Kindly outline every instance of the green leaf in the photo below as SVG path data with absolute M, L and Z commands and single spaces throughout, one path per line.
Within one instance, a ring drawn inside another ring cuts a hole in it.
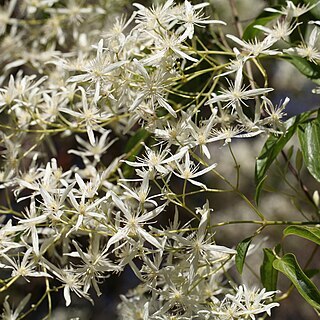
M 291 235 L 295 235 L 306 239 L 311 241 L 319 245 L 320 245 L 320 229 L 319 227 L 299 226 L 288 226 L 283 232 L 285 236 Z
M 311 11 L 311 12 L 315 18 L 320 19 L 320 5 L 318 5 L 314 7 Z M 311 5 L 315 4 L 320 0 L 303 0 L 308 6 L 308 4 Z
M 132 156 L 134 152 L 134 149 L 141 146 L 141 142 L 145 140 L 149 135 L 149 132 L 142 128 L 139 128 L 136 133 L 131 137 L 130 138 L 125 146 L 124 151 L 126 153 L 130 153 L 130 151 Z
M 243 34 L 243 40 L 247 41 L 256 38 L 258 34 L 262 32 L 262 31 L 254 27 L 257 25 L 261 25 L 263 26 L 267 24 L 279 16 L 279 13 L 272 13 L 264 11 L 261 15 L 246 27 Z
M 245 239 L 238 244 L 236 248 L 237 253 L 235 257 L 235 259 L 236 267 L 239 273 L 242 274 L 243 268 L 245 261 L 246 255 L 249 247 L 252 240 L 252 237 L 250 237 Z
M 299 127 L 298 134 L 302 152 L 303 158 L 307 168 L 310 173 L 316 180 L 320 182 L 320 126 L 319 117 L 310 122 L 304 124 Z
M 302 153 L 300 149 L 297 149 L 295 161 L 296 170 L 299 172 L 301 171 L 303 163 L 303 157 Z
M 315 285 L 307 276 L 302 270 L 297 262 L 296 258 L 293 254 L 289 253 L 285 255 L 280 259 L 276 259 L 273 263 L 273 267 L 287 276 L 291 281 L 301 295 L 310 305 L 316 309 L 320 310 L 320 293 Z
M 314 63 L 309 61 L 305 58 L 300 57 L 291 55 L 284 55 L 278 57 L 289 62 L 293 65 L 295 66 L 298 71 L 318 84 L 320 84 L 320 66 Z
M 320 272 L 320 269 L 307 269 L 309 270 L 305 270 L 305 274 L 310 278 L 311 278 L 316 275 Z
M 287 155 L 288 160 L 290 160 L 293 154 L 293 151 L 294 147 L 292 144 L 288 149 L 286 153 Z
M 263 249 L 264 255 L 263 263 L 260 268 L 260 273 L 262 285 L 269 291 L 273 291 L 277 289 L 278 270 L 274 269 L 273 267 L 273 263 L 276 259 L 276 257 L 272 250 L 265 248 L 267 249 Z
M 256 187 L 255 200 L 258 205 L 263 183 L 266 178 L 266 173 L 270 166 L 274 162 L 278 155 L 297 130 L 299 123 L 305 120 L 309 117 L 309 113 L 305 113 L 289 119 L 285 124 L 288 131 L 283 135 L 278 136 L 274 135 L 270 135 L 270 136 L 265 143 L 259 156 L 256 161 L 255 170 L 255 179 Z

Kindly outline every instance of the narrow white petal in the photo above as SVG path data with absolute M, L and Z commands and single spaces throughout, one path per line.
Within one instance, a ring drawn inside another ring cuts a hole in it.
M 208 172 L 215 168 L 218 165 L 215 163 L 211 165 L 202 170 L 197 172 L 198 173 L 193 174 L 192 177 L 193 178 L 203 175 Z
M 129 211 L 126 207 L 122 200 L 116 195 L 114 194 L 112 194 L 112 199 L 116 205 L 125 215 L 126 216 L 131 216 L 130 212 Z
M 95 144 L 95 139 L 93 130 L 91 126 L 89 125 L 86 126 L 88 136 L 89 138 L 89 140 L 92 146 L 95 146 L 96 142 Z
M 205 156 L 209 159 L 211 158 L 211 155 L 208 148 L 204 143 L 203 145 L 201 145 L 202 152 L 203 152 Z
M 64 288 L 63 292 L 66 303 L 67 308 L 71 303 L 70 288 L 67 284 Z
M 139 227 L 138 232 L 144 239 L 157 248 L 161 249 L 162 248 L 159 242 L 152 236 L 142 228 L 140 228 Z
M 127 234 L 126 230 L 122 229 L 119 229 L 117 233 L 110 238 L 107 244 L 106 249 L 108 250 L 111 246 L 112 245 L 119 241 L 127 236 Z
M 206 190 L 207 188 L 207 186 L 206 185 L 202 183 L 192 179 L 188 179 L 187 181 L 194 185 L 195 185 Z
M 178 54 L 180 56 L 184 58 L 193 62 L 198 62 L 199 60 L 190 56 L 178 49 L 174 48 L 171 49 Z
M 75 178 L 81 190 L 85 190 L 86 189 L 86 185 L 78 173 L 75 173 Z

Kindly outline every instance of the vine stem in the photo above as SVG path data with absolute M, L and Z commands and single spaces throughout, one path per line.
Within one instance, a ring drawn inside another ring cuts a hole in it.
M 259 210 L 259 209 L 254 206 L 251 201 L 226 178 L 224 176 L 214 169 L 212 169 L 211 172 L 212 172 L 228 185 L 232 188 L 232 190 L 240 196 L 248 205 L 259 217 L 262 221 L 266 221 L 265 217 L 264 216 Z M 207 167 L 209 165 L 194 152 L 191 151 L 191 155 L 200 163 Z
M 9 282 L 2 287 L 0 288 L 0 292 L 2 292 L 8 289 L 13 283 L 17 281 L 17 280 L 20 276 L 21 275 L 16 275 L 16 276 L 12 278 Z
M 232 220 L 230 221 L 226 221 L 214 224 L 211 224 L 209 228 L 221 227 L 223 226 L 237 224 L 253 224 L 260 225 L 264 227 L 273 226 L 296 225 L 300 226 L 307 225 L 320 225 L 320 221 L 315 222 L 313 221 L 288 221 L 274 220 L 270 221 L 264 220 L 266 221 L 256 220 Z M 173 230 L 169 230 L 166 232 L 171 233 L 184 232 L 195 231 L 199 229 L 196 227 L 194 228 L 186 228 Z
M 318 210 L 318 209 L 314 202 L 313 198 L 311 196 L 307 187 L 303 182 L 301 178 L 296 170 L 291 163 L 286 154 L 282 149 L 281 152 L 281 153 L 283 157 L 288 165 L 288 168 L 292 174 L 296 179 L 300 185 L 301 188 L 307 198 L 316 209 L 317 212 Z
M 231 221 L 226 221 L 211 225 L 211 227 L 216 227 L 234 224 L 256 224 L 264 226 L 286 225 L 316 225 L 320 224 L 320 221 L 315 222 L 313 221 L 294 221 L 276 220 L 272 221 L 264 220 L 263 221 L 259 220 L 235 220 Z
M 236 190 L 240 189 L 239 188 L 240 182 L 240 165 L 238 163 L 234 153 L 231 147 L 231 145 L 232 144 L 228 143 L 229 150 L 235 164 L 236 172 Z

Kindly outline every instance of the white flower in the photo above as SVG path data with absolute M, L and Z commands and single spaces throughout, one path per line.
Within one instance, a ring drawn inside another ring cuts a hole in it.
M 189 1 L 185 0 L 184 5 L 184 11 L 181 7 L 182 14 L 179 18 L 179 23 L 182 23 L 182 25 L 178 30 L 181 28 L 185 29 L 182 35 L 180 36 L 180 40 L 184 40 L 187 38 L 192 39 L 194 32 L 194 26 L 200 26 L 208 24 L 219 24 L 226 25 L 226 23 L 220 20 L 209 20 L 207 16 L 206 18 L 202 10 L 205 6 L 211 5 L 208 3 L 204 2 L 196 5 L 192 5 Z
M 149 181 L 150 177 L 147 173 L 143 178 L 142 182 L 139 188 L 134 189 L 127 186 L 121 183 L 119 183 L 120 186 L 125 189 L 124 195 L 128 196 L 135 199 L 143 206 L 148 203 L 152 204 L 152 205 L 156 206 L 158 205 L 156 201 L 152 200 L 152 198 L 158 197 L 162 195 L 163 194 L 159 194 L 149 197 L 148 198 L 149 191 L 150 193 L 151 188 L 149 185 Z
M 89 106 L 87 96 L 85 91 L 82 87 L 78 87 L 82 95 L 82 102 L 80 111 L 75 111 L 70 109 L 64 108 L 60 108 L 61 112 L 67 113 L 79 119 L 79 124 L 85 124 L 90 143 L 94 146 L 95 144 L 95 138 L 93 130 L 97 129 L 99 126 L 99 124 L 105 121 L 111 117 L 111 114 L 105 112 L 99 109 L 93 100 Z
M 15 86 L 15 80 L 12 74 L 10 76 L 7 88 L 1 88 L 0 91 L 0 106 L 9 105 L 11 104 L 18 95 L 19 93 Z M 3 107 L 2 111 L 4 109 Z
M 109 275 L 103 275 L 107 272 L 117 272 L 121 271 L 121 267 L 114 264 L 107 258 L 108 254 L 106 248 L 100 248 L 100 236 L 96 234 L 90 242 L 90 246 L 87 252 L 83 252 L 79 245 L 74 241 L 72 242 L 76 249 L 76 252 L 68 253 L 68 256 L 74 257 L 81 258 L 83 263 L 81 265 L 77 265 L 76 272 L 80 274 L 84 283 L 83 289 L 86 294 L 89 290 L 92 285 L 99 297 L 101 294 L 98 283 Z
M 269 124 L 275 129 L 279 129 L 283 132 L 285 132 L 285 128 L 284 124 L 281 120 L 285 115 L 286 117 L 286 113 L 284 113 L 284 110 L 289 102 L 290 102 L 290 100 L 287 96 L 285 99 L 281 104 L 281 101 L 278 107 L 278 105 L 274 106 L 272 102 L 267 98 L 265 97 L 261 97 L 264 101 L 264 109 L 266 113 L 268 116 L 262 120 L 261 121 L 262 124 Z
M 91 82 L 95 84 L 95 91 L 93 101 L 96 102 L 99 100 L 100 88 L 103 83 L 107 79 L 107 75 L 114 70 L 128 62 L 126 61 L 118 61 L 110 64 L 109 57 L 106 53 L 103 53 L 103 39 L 101 39 L 98 44 L 96 58 L 90 61 L 83 67 L 82 71 L 85 72 L 84 74 L 71 77 L 68 81 L 71 82 Z
M 258 290 L 260 289 L 254 289 L 250 290 L 244 285 L 237 287 L 236 295 L 227 294 L 223 300 L 221 301 L 221 305 L 219 306 L 217 311 L 212 311 L 213 315 L 223 316 L 227 319 L 235 319 L 237 318 L 241 319 L 243 318 L 248 319 L 249 316 L 252 320 L 256 320 L 256 315 L 266 312 L 271 317 L 271 309 L 280 305 L 276 303 L 269 302 L 270 298 L 278 291 L 271 291 L 267 292 L 266 289 Z
M 62 15 L 66 15 L 68 23 L 72 24 L 79 25 L 83 22 L 84 22 L 85 16 L 87 16 L 94 11 L 93 7 L 82 7 L 83 3 L 79 2 L 75 0 L 70 0 L 64 5 L 66 6 L 61 8 L 59 7 L 52 10 L 48 9 L 47 8 L 47 12 L 54 12 L 62 14 Z
M 197 146 L 199 145 L 203 154 L 210 160 L 211 156 L 208 148 L 206 144 L 209 143 L 212 136 L 212 131 L 215 124 L 216 114 L 217 114 L 217 110 L 215 107 L 209 119 L 201 121 L 199 126 L 198 126 L 192 121 L 190 116 L 186 121 L 189 126 L 190 133 L 193 139 L 193 142 L 190 138 L 191 142 L 187 144 L 191 147 Z
M 132 297 L 128 299 L 128 298 L 121 294 L 120 299 L 121 297 L 121 302 L 118 306 L 118 313 L 121 320 L 148 320 L 150 319 L 149 314 L 149 304 L 148 300 L 144 297 Z
M 199 165 L 200 164 L 196 165 L 191 161 L 190 162 L 190 157 L 189 152 L 185 152 L 185 160 L 183 164 L 180 164 L 177 160 L 176 162 L 177 168 L 179 172 L 179 174 L 174 171 L 173 172 L 175 175 L 193 184 L 202 188 L 207 189 L 206 185 L 195 180 L 192 178 L 196 178 L 207 173 L 214 169 L 217 165 L 216 163 L 213 164 L 199 171 L 197 171 L 199 167 Z
M 6 32 L 7 25 L 16 23 L 16 19 L 10 18 L 16 6 L 17 0 L 12 0 L 9 2 L 5 4 L 7 5 L 3 6 L 2 7 L 0 13 L 0 35 L 2 35 Z
M 256 129 L 251 132 L 245 132 L 245 128 L 241 126 L 228 126 L 226 127 L 222 127 L 213 131 L 213 136 L 210 140 L 210 142 L 222 140 L 224 140 L 224 145 L 231 143 L 232 139 L 235 138 L 247 138 L 256 136 L 263 132 L 263 130 Z
M 51 96 L 45 92 L 43 94 L 43 103 L 38 106 L 40 112 L 39 113 L 40 119 L 39 124 L 44 126 L 47 122 L 55 122 L 56 119 L 59 113 L 59 108 L 60 108 L 66 105 L 68 101 L 66 97 L 56 92 L 52 92 Z
M 239 50 L 237 48 L 233 48 L 233 51 L 235 55 L 236 60 L 230 60 L 230 64 L 226 67 L 227 71 L 223 72 L 224 73 L 219 74 L 212 79 L 214 79 L 226 76 L 227 75 L 236 72 L 240 69 L 243 69 L 243 66 L 246 61 L 249 60 L 250 57 L 241 54 Z
M 319 62 L 320 58 L 320 52 L 318 48 L 319 35 L 320 35 L 319 27 L 315 26 L 312 31 L 307 41 L 303 41 L 298 47 L 286 49 L 285 52 L 289 53 L 290 54 L 295 54 L 304 58 L 306 58 L 310 61 L 316 64 Z
M 19 220 L 18 224 L 22 226 L 23 230 L 23 234 L 30 235 L 31 235 L 32 242 L 32 246 L 33 250 L 36 255 L 39 255 L 39 239 L 37 225 L 45 223 L 47 220 L 47 216 L 43 214 L 39 214 L 41 213 L 36 209 L 34 196 L 33 198 L 32 196 L 30 206 L 30 210 L 27 208 L 25 209 L 26 213 L 23 213 L 23 218 L 16 218 Z
M 4 320 L 18 320 L 23 309 L 25 308 L 29 301 L 31 297 L 31 293 L 29 293 L 20 301 L 16 309 L 15 310 L 11 309 L 9 302 L 8 303 L 9 296 L 6 296 L 3 305 L 3 312 L 1 316 L 1 319 Z
M 138 161 L 134 162 L 125 160 L 121 160 L 131 166 L 138 168 L 146 168 L 150 172 L 158 172 L 162 174 L 166 174 L 169 172 L 165 165 L 170 163 L 181 158 L 185 153 L 188 149 L 188 147 L 184 147 L 180 149 L 177 153 L 171 156 L 167 157 L 169 150 L 165 149 L 161 151 L 155 151 L 146 146 L 145 145 L 146 151 L 146 155 L 142 158 L 137 157 Z
M 167 26 L 171 22 L 173 18 L 170 14 L 171 13 L 171 9 L 174 3 L 174 0 L 168 0 L 163 4 L 156 4 L 158 5 L 153 4 L 151 8 L 148 8 L 139 3 L 133 3 L 133 7 L 134 6 L 139 9 L 136 12 L 136 22 L 138 22 L 137 28 L 145 28 L 152 31 L 155 30 L 161 26 Z
M 112 245 L 122 240 L 127 240 L 128 237 L 138 237 L 145 240 L 157 248 L 161 248 L 161 246 L 157 239 L 144 229 L 143 227 L 146 223 L 150 223 L 150 220 L 152 220 L 164 210 L 165 204 L 151 211 L 147 212 L 142 212 L 139 210 L 135 211 L 130 208 L 116 195 L 112 193 L 112 199 L 117 207 L 121 210 L 124 217 L 120 220 L 124 226 L 119 228 L 116 232 L 108 241 L 107 246 L 107 250 Z
M 155 134 L 159 141 L 166 141 L 170 147 L 171 144 L 178 145 L 180 144 L 178 143 L 183 143 L 188 140 L 189 134 L 190 136 L 189 127 L 187 121 L 189 117 L 190 116 L 183 112 L 181 112 L 179 119 L 172 119 L 171 121 L 167 121 L 163 128 L 158 128 L 154 130 L 154 134 Z
M 159 65 L 161 60 L 168 58 L 172 58 L 172 55 L 175 59 L 182 58 L 194 62 L 198 62 L 198 60 L 192 57 L 184 52 L 185 48 L 181 43 L 182 41 L 177 35 L 173 34 L 170 35 L 167 31 L 164 34 L 155 36 L 155 35 L 150 34 L 155 40 L 155 53 L 148 57 L 140 61 L 145 65 Z
M 138 93 L 136 98 L 132 105 L 129 107 L 129 111 L 133 110 L 144 100 L 148 100 L 148 104 L 153 108 L 156 108 L 156 104 L 166 109 L 173 117 L 177 117 L 176 113 L 174 110 L 166 100 L 166 94 L 165 90 L 168 85 L 169 87 L 168 78 L 167 80 L 168 75 L 161 69 L 156 69 L 150 76 L 141 63 L 138 60 L 134 59 L 134 63 L 137 68 L 139 72 L 143 77 L 143 83 L 138 83 Z
M 59 268 L 43 257 L 41 264 L 51 271 L 57 278 L 57 279 L 63 283 L 63 292 L 64 298 L 66 302 L 66 306 L 69 306 L 71 303 L 71 291 L 77 294 L 78 297 L 83 297 L 93 303 L 92 299 L 89 296 L 83 289 L 83 283 L 82 279 L 81 274 L 77 273 L 71 266 L 69 267 Z
M 0 170 L 0 190 L 9 187 L 9 186 L 14 184 L 13 180 L 15 177 L 15 171 L 10 168 L 8 168 L 4 171 Z
M 49 193 L 46 189 L 42 188 L 41 187 L 39 191 L 43 199 L 42 207 L 41 208 L 44 212 L 45 216 L 51 216 L 52 219 L 59 219 L 63 213 L 64 211 L 63 209 L 65 201 L 69 193 L 73 187 L 75 183 L 74 181 L 73 183 L 66 188 L 67 189 L 62 189 L 58 191 L 55 193 Z
M 17 260 L 9 257 L 7 254 L 3 254 L 3 258 L 7 260 L 8 261 L 10 265 L 5 265 L 7 264 L 0 263 L 1 268 L 7 268 L 12 269 L 12 273 L 11 276 L 14 277 L 21 277 L 25 278 L 26 281 L 29 282 L 28 277 L 47 277 L 52 278 L 51 275 L 46 272 L 42 271 L 36 271 L 39 266 L 39 265 L 35 259 L 31 256 L 32 252 L 32 248 L 30 248 L 25 252 L 23 253 L 23 257 L 21 261 L 19 255 Z
M 258 96 L 269 92 L 275 90 L 272 88 L 265 88 L 249 89 L 248 91 L 246 85 L 242 85 L 243 77 L 242 73 L 243 71 L 241 67 L 236 74 L 236 78 L 234 84 L 230 83 L 230 86 L 228 90 L 224 89 L 220 92 L 223 93 L 208 100 L 206 104 L 221 102 L 227 102 L 224 108 L 238 104 L 245 104 L 244 100 L 252 99 Z
M 275 22 L 277 23 L 270 28 L 269 28 L 262 25 L 255 25 L 254 27 L 264 32 L 267 36 L 276 41 L 280 40 L 281 39 L 287 40 L 288 36 L 297 28 L 297 26 L 301 24 L 296 22 L 292 23 L 286 19 L 280 19 Z
M 11 219 L 5 224 L 1 224 L 0 227 L 0 254 L 4 253 L 11 250 L 12 249 L 16 249 L 24 246 L 23 244 L 16 241 L 15 239 L 18 232 L 21 232 L 22 228 L 21 226 L 12 225 L 12 221 Z
M 187 259 L 190 263 L 190 270 L 189 279 L 190 283 L 193 281 L 195 276 L 198 269 L 198 264 L 200 263 L 200 259 L 202 259 L 201 262 L 211 260 L 211 256 L 212 252 L 221 254 L 226 255 L 233 255 L 237 253 L 236 250 L 228 248 L 224 246 L 216 245 L 213 240 L 211 235 L 207 236 L 208 232 L 207 228 L 208 224 L 210 228 L 210 213 L 209 202 L 207 201 L 203 208 L 197 211 L 198 213 L 201 212 L 201 217 L 197 231 L 187 237 L 176 235 L 174 237 L 179 244 L 187 248 L 188 257 Z
M 75 173 L 75 178 L 80 189 L 80 196 L 84 196 L 83 195 L 87 198 L 93 198 L 98 194 L 98 190 L 101 185 L 102 182 L 99 174 L 96 174 L 94 178 L 85 183 L 78 173 Z
M 269 303 L 268 305 L 268 301 L 277 291 L 271 291 L 267 292 L 266 289 L 258 290 L 260 289 L 249 289 L 244 285 L 238 287 L 236 296 L 229 295 L 225 296 L 239 307 L 238 313 L 237 311 L 238 316 L 245 316 L 249 315 L 252 320 L 255 320 L 255 315 L 266 312 L 271 317 L 271 309 L 275 307 L 279 306 L 279 303 Z
M 69 232 L 77 231 L 83 223 L 85 220 L 96 219 L 105 219 L 105 217 L 101 212 L 100 214 L 99 206 L 101 202 L 105 201 L 108 197 L 108 195 L 105 196 L 98 199 L 93 202 L 89 201 L 90 200 L 86 201 L 86 194 L 82 194 L 81 197 L 80 202 L 78 203 L 73 193 L 71 191 L 68 195 L 68 196 L 73 206 L 73 209 L 69 210 L 71 212 L 76 214 L 75 217 L 77 218 L 76 223 L 73 227 Z
M 279 10 L 272 8 L 265 8 L 264 10 L 269 12 L 278 13 L 292 17 L 296 18 L 311 10 L 315 7 L 320 3 L 320 1 L 317 2 L 313 4 L 309 3 L 305 4 L 306 3 L 302 3 L 304 4 L 298 3 L 297 7 L 292 1 L 286 1 L 287 5 L 286 7 L 282 7 L 281 10 Z
M 233 35 L 229 34 L 225 36 L 238 44 L 242 47 L 243 52 L 244 52 L 248 55 L 254 57 L 256 57 L 262 54 L 271 55 L 276 55 L 280 53 L 279 51 L 275 50 L 271 50 L 270 47 L 278 40 L 271 37 L 266 37 L 263 41 L 259 41 L 259 40 L 255 38 L 254 40 L 249 41 L 245 41 L 240 39 Z
M 96 139 L 95 143 L 93 145 L 80 137 L 81 136 L 76 135 L 76 140 L 80 146 L 80 150 L 74 150 L 72 149 L 68 150 L 68 154 L 69 153 L 75 154 L 83 158 L 90 157 L 94 157 L 95 162 L 100 162 L 100 160 L 102 156 L 110 147 L 117 139 L 112 139 L 114 140 L 109 141 L 108 137 L 111 131 L 109 130 L 105 130 L 99 139 Z
M 50 162 L 47 163 L 45 168 L 37 168 L 36 170 L 32 170 L 21 178 L 17 180 L 21 189 L 26 188 L 34 191 L 33 195 L 36 195 L 40 193 L 40 189 L 43 189 L 47 191 L 51 194 L 57 193 L 59 187 L 63 186 L 67 187 L 68 185 L 67 180 L 66 182 L 65 177 L 69 175 L 69 172 L 67 171 L 63 173 L 61 168 L 58 167 L 57 161 L 54 157 Z M 19 202 L 23 200 L 30 197 L 29 196 L 19 198 Z

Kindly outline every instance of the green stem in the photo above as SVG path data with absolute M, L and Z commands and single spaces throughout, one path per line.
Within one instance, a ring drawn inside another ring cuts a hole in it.
M 228 147 L 232 157 L 235 164 L 236 172 L 236 190 L 239 190 L 240 176 L 240 166 L 237 161 L 233 151 L 231 147 L 231 145 L 232 144 L 228 143 Z

